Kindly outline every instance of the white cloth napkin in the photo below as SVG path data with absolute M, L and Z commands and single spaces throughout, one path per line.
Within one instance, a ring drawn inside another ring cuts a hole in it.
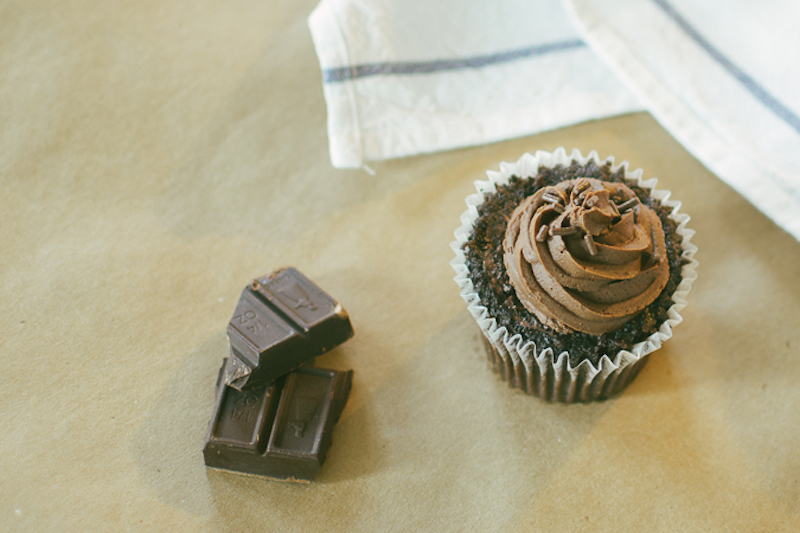
M 800 3 L 777 0 L 705 0 L 567 0 L 587 42 L 614 70 L 664 127 L 705 165 L 800 241 L 800 31 Z
M 377 160 L 503 140 L 593 119 L 642 109 L 637 100 L 584 43 L 559 0 L 473 0 L 467 3 L 456 0 L 322 0 L 308 20 L 323 73 L 324 92 L 328 108 L 328 127 L 331 161 L 336 168 L 359 167 L 366 160 Z
M 501 140 L 597 118 L 646 109 L 698 159 L 800 241 L 800 31 L 800 4 L 776 0 L 562 0 L 480 0 L 466 4 L 452 0 L 323 0 L 308 19 L 323 73 L 332 164 L 337 167 L 359 167 L 366 160 L 384 159 Z

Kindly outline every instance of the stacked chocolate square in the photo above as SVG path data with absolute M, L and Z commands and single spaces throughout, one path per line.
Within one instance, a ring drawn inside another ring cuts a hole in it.
M 352 337 L 354 333 L 347 313 L 341 305 L 295 268 L 289 267 L 255 280 L 243 291 L 227 330 L 231 348 L 230 356 L 224 360 L 218 376 L 216 400 L 203 451 L 206 466 L 285 481 L 310 482 L 321 466 L 331 443 L 331 433 L 347 400 L 351 386 L 352 370 L 345 372 L 301 365 Z

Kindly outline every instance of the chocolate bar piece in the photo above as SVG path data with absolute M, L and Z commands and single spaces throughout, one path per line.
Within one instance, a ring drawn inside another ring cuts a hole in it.
M 312 367 L 302 367 L 263 388 L 246 391 L 239 391 L 226 385 L 219 378 L 215 408 L 210 422 L 203 452 L 207 466 L 284 481 L 309 483 L 323 464 L 332 441 L 331 434 L 348 398 L 352 377 L 352 370 L 345 372 Z
M 238 390 L 248 390 L 265 386 L 279 377 L 298 367 L 308 360 L 329 350 L 353 336 L 353 331 L 348 314 L 341 305 L 296 269 L 289 267 L 255 280 L 243 291 L 227 330 L 232 352 L 232 359 L 225 371 L 225 383 Z

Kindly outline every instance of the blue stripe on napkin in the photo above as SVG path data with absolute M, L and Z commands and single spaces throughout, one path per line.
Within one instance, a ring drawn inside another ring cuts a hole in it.
M 416 62 L 392 62 L 374 63 L 327 69 L 323 70 L 323 77 L 324 83 L 334 83 L 377 75 L 406 74 L 415 74 L 484 67 L 565 50 L 586 47 L 585 43 L 579 39 L 569 40 L 527 47 L 510 51 L 487 55 L 462 58 Z
M 774 97 L 756 81 L 717 49 L 666 0 L 653 0 L 679 27 L 737 80 L 754 96 L 777 116 L 793 128 L 796 132 L 800 133 L 800 118 L 787 107 Z

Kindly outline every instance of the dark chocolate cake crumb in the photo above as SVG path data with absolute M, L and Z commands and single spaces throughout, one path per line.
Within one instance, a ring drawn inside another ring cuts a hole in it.
M 568 350 L 572 367 L 587 359 L 596 366 L 604 353 L 612 358 L 622 349 L 628 350 L 654 333 L 668 317 L 667 311 L 673 304 L 672 295 L 682 280 L 681 269 L 689 260 L 682 257 L 681 236 L 676 232 L 678 224 L 667 215 L 672 211 L 650 195 L 648 190 L 637 186 L 635 181 L 624 178 L 624 168 L 612 173 L 610 162 L 599 167 L 593 160 L 583 166 L 573 160 L 570 166 L 540 167 L 538 175 L 529 179 L 512 176 L 507 186 L 498 185 L 496 193 L 486 193 L 484 201 L 478 208 L 479 216 L 474 223 L 472 234 L 464 246 L 469 275 L 481 301 L 500 326 L 504 326 L 511 335 L 520 334 L 525 338 L 536 342 L 537 348 L 551 347 L 556 355 Z M 599 336 L 580 332 L 561 334 L 544 325 L 520 303 L 506 273 L 503 257 L 503 242 L 507 224 L 514 210 L 522 201 L 542 187 L 578 177 L 590 177 L 605 181 L 624 183 L 633 190 L 641 202 L 655 210 L 663 225 L 670 271 L 669 281 L 659 297 L 632 320 L 615 330 Z

